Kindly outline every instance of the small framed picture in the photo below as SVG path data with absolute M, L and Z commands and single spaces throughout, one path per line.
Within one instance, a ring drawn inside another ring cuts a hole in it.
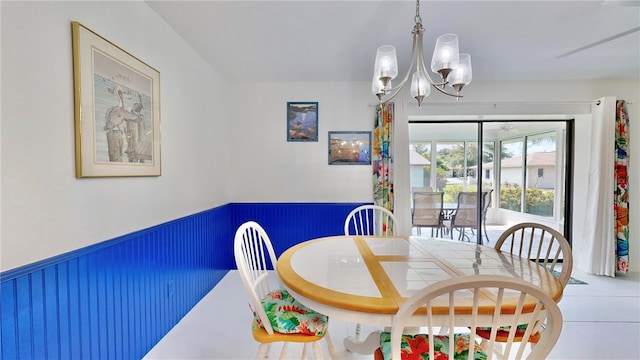
M 287 141 L 296 142 L 318 142 L 318 102 L 287 102 Z
M 328 151 L 329 165 L 371 165 L 371 131 L 330 131 L 328 134 Z

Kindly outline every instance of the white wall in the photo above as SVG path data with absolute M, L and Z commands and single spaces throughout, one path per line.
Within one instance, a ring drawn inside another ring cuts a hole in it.
M 143 2 L 11 2 L 1 1 L 2 105 L 1 163 L 2 173 L 1 204 L 1 270 L 7 270 L 230 202 L 228 182 L 231 110 L 226 92 L 227 83 L 153 11 Z M 71 21 L 78 21 L 160 71 L 161 107 L 162 176 L 147 178 L 76 179 L 74 157 L 74 112 Z
M 243 83 L 234 85 L 233 108 L 237 109 L 232 125 L 232 137 L 235 150 L 232 155 L 233 171 L 231 190 L 235 202 L 372 202 L 372 170 L 370 166 L 356 165 L 328 165 L 328 131 L 372 131 L 375 110 L 369 89 L 363 89 L 359 83 L 319 82 L 315 83 Z M 318 142 L 287 142 L 287 116 L 286 105 L 287 101 L 318 101 Z

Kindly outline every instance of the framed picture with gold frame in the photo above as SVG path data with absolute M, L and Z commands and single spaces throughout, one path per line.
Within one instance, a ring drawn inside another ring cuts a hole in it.
M 329 165 L 371 165 L 371 147 L 372 135 L 371 131 L 328 131 L 328 141 Z
M 105 177 L 161 176 L 160 131 L 160 73 L 155 69 L 78 22 L 72 22 L 75 118 L 76 178 Z

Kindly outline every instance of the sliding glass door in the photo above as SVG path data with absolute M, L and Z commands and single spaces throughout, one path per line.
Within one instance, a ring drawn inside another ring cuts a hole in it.
M 566 133 L 568 121 L 462 121 L 424 122 L 409 120 L 411 187 L 443 192 L 448 236 L 462 240 L 485 242 L 494 234 L 498 234 L 506 227 L 518 222 L 529 221 L 544 223 L 563 232 L 565 219 Z M 475 193 L 473 197 L 478 225 L 471 220 L 467 222 L 468 226 L 456 226 L 454 215 L 461 205 L 461 198 L 467 193 Z

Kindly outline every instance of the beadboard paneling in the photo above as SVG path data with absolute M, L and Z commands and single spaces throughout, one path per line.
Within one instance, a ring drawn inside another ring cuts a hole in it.
M 0 274 L 1 315 L 0 334 L 0 358 L 5 359 L 140 359 L 231 269 L 236 269 L 233 257 L 233 238 L 236 228 L 245 221 L 253 220 L 262 224 L 271 238 L 278 255 L 291 246 L 312 238 L 342 234 L 345 216 L 359 204 L 343 203 L 237 203 L 226 205 L 166 223 L 8 271 Z

